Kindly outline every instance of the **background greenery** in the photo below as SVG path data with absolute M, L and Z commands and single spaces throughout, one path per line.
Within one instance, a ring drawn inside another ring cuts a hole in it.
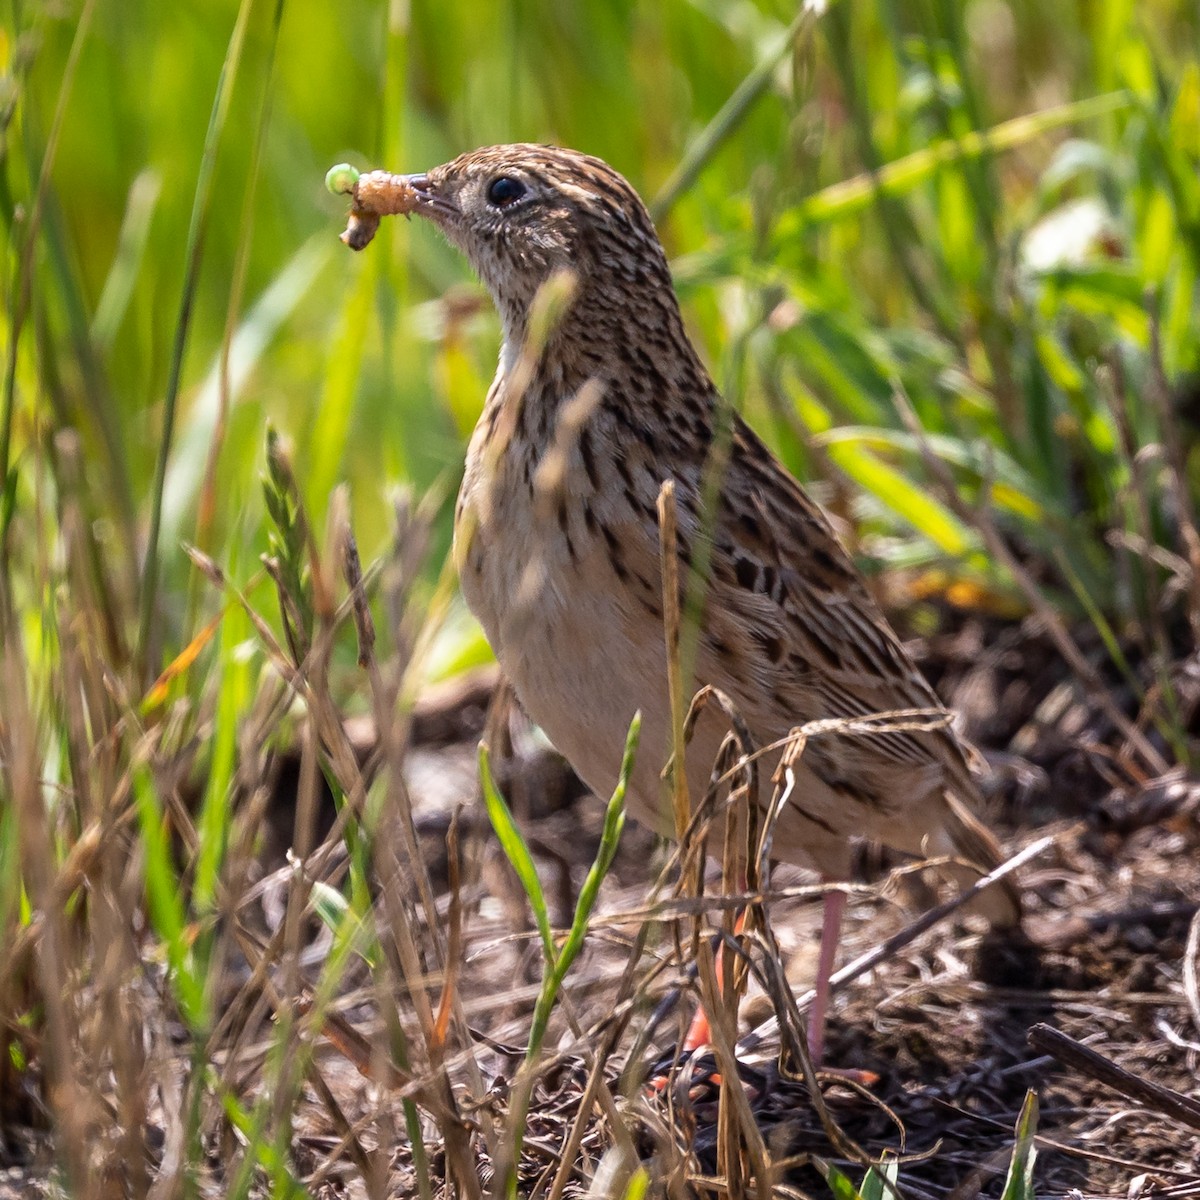
M 398 481 L 450 495 L 494 359 L 497 327 L 461 260 L 426 227 L 391 221 L 369 253 L 353 258 L 335 240 L 343 206 L 320 187 L 331 162 L 416 170 L 493 140 L 552 140 L 608 157 L 655 205 L 692 325 L 716 371 L 797 471 L 814 476 L 834 463 L 865 489 L 854 505 L 878 555 L 940 564 L 1003 590 L 1006 582 L 965 524 L 910 478 L 921 470 L 892 404 L 897 380 L 965 485 L 982 473 L 993 480 L 992 501 L 1031 545 L 1066 554 L 1103 607 L 1121 600 L 1099 532 L 1115 521 L 1125 471 L 1120 421 L 1139 443 L 1154 436 L 1148 313 L 1161 324 L 1163 368 L 1174 382 L 1197 368 L 1197 263 L 1200 258 L 1200 17 L 1187 0 L 1043 5 L 999 0 L 839 3 L 789 37 L 796 10 L 782 3 L 436 4 L 331 6 L 311 3 L 96 3 L 14 6 L 1 50 L 7 72 L 2 207 L 10 237 L 10 316 L 28 273 L 32 301 L 16 346 L 11 449 L 16 519 L 7 543 L 17 559 L 52 532 L 33 516 L 56 488 L 52 433 L 69 426 L 82 437 L 82 476 L 104 579 L 123 599 L 116 625 L 132 647 L 129 613 L 139 599 L 156 601 L 152 670 L 185 646 L 202 618 L 181 538 L 248 565 L 264 545 L 259 479 L 267 421 L 291 439 L 304 494 L 317 515 L 337 480 L 351 482 L 356 530 L 368 557 L 387 537 L 386 485 Z M 762 93 L 713 143 L 684 188 L 662 195 L 681 159 L 703 141 L 730 95 L 757 71 Z M 162 499 L 161 580 L 150 598 L 139 583 L 169 405 L 176 411 Z M 200 175 L 214 171 L 190 261 L 189 235 Z M 887 196 L 875 193 L 861 172 L 891 164 Z M 803 433 L 823 434 L 827 455 L 814 465 Z M 182 347 L 179 399 L 170 405 L 172 363 Z M 218 127 L 204 147 L 225 63 Z M 32 203 L 40 170 L 49 163 L 42 205 Z M 994 152 L 976 135 L 1000 127 Z M 185 282 L 191 321 L 181 335 Z M 30 212 L 41 219 L 27 247 Z

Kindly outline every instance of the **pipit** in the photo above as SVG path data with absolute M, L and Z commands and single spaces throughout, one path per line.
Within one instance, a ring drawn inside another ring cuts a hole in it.
M 708 562 L 694 661 L 695 685 L 711 684 L 732 700 L 759 747 L 773 746 L 804 722 L 917 709 L 945 711 L 878 608 L 824 513 L 721 397 L 685 329 L 662 246 L 644 204 L 623 177 L 599 159 L 567 149 L 518 144 L 479 149 L 420 175 L 390 177 L 390 208 L 427 217 L 464 253 L 496 303 L 504 332 L 499 365 L 470 445 L 455 517 L 455 552 L 463 592 L 524 708 L 592 790 L 607 796 L 616 782 L 626 730 L 636 709 L 643 713 L 641 748 L 628 789 L 631 812 L 666 834 L 673 831 L 670 803 L 659 775 L 670 752 L 672 723 L 663 614 L 658 498 L 664 481 L 674 480 L 681 579 L 697 561 Z M 813 737 L 794 764 L 794 783 L 774 831 L 773 857 L 815 868 L 831 881 L 848 878 L 852 841 L 864 836 L 913 855 L 947 855 L 991 869 L 1000 861 L 997 843 L 971 812 L 979 798 L 965 749 L 947 720 L 873 735 Z M 809 1048 L 820 1062 L 827 990 L 845 895 L 828 891 Z M 690 795 L 703 796 L 728 723 L 716 709 L 701 716 L 685 758 Z M 990 920 L 1007 925 L 1020 917 L 1015 894 L 1006 884 L 981 893 Z M 716 504 L 705 503 L 712 464 L 720 467 Z

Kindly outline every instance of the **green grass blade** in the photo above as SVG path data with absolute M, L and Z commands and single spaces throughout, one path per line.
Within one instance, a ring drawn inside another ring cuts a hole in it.
M 335 937 L 335 948 L 322 975 L 320 993 L 321 1001 L 325 1003 L 335 990 L 345 964 L 350 954 L 356 954 L 373 970 L 382 962 L 382 951 L 373 924 L 358 913 L 342 892 L 330 885 L 319 880 L 312 880 L 309 901 L 310 909 Z
M 885 1150 L 880 1162 L 871 1166 L 868 1170 L 859 1189 L 862 1200 L 898 1200 L 899 1161 Z
M 208 1026 L 208 1014 L 202 974 L 198 974 L 190 948 L 190 938 L 181 882 L 175 871 L 166 821 L 156 798 L 154 781 L 148 768 L 141 764 L 133 770 L 134 794 L 144 848 L 148 909 L 153 927 L 165 946 L 172 987 L 183 1018 L 194 1032 L 202 1033 Z
M 634 717 L 628 731 L 618 780 L 607 806 L 600 844 L 596 856 L 581 889 L 569 933 L 558 955 L 547 960 L 547 968 L 533 1015 L 526 1061 L 531 1064 L 539 1053 L 551 1013 L 568 970 L 582 948 L 600 887 L 613 861 L 625 822 L 625 799 L 640 734 L 641 716 L 639 711 Z
M 1122 111 L 1134 103 L 1133 97 L 1125 91 L 1116 91 L 1056 106 L 1004 122 L 986 131 L 974 131 L 960 138 L 938 141 L 902 158 L 883 164 L 877 172 L 861 174 L 820 190 L 782 218 L 773 234 L 774 241 L 796 237 L 802 224 L 844 219 L 860 212 L 871 204 L 876 194 L 899 195 L 929 180 L 938 169 L 964 158 L 1016 149 L 1053 130 Z
M 834 1164 L 814 1157 L 813 1164 L 825 1180 L 835 1200 L 865 1200 L 848 1175 Z
M 217 153 L 225 127 L 231 96 L 243 53 L 246 31 L 254 0 L 241 1 L 218 80 L 202 154 L 184 252 L 185 272 L 169 368 L 152 495 L 145 564 L 141 584 L 138 649 L 142 673 L 148 683 L 155 673 L 154 620 L 157 604 L 161 526 L 164 493 L 185 355 L 199 280 L 204 241 L 208 221 Z
M 506 1190 L 509 1196 L 515 1195 L 516 1181 L 515 1163 L 519 1162 L 534 1075 L 533 1068 L 541 1051 L 550 1016 L 568 970 L 582 946 L 601 883 L 613 860 L 624 823 L 624 802 L 640 735 L 641 715 L 639 711 L 634 716 L 628 731 L 618 780 L 607 806 L 600 845 L 578 900 L 570 932 L 561 952 L 555 956 L 551 945 L 547 953 L 542 983 L 533 1013 L 524 1068 L 513 1093 L 509 1118 L 514 1137 Z M 532 870 L 532 861 L 507 808 L 491 780 L 486 748 L 480 744 L 480 768 L 489 815 L 515 868 L 514 854 L 528 860 L 527 870 Z M 534 872 L 533 884 L 541 895 L 540 885 Z M 510 853 L 506 840 L 517 842 Z M 517 871 L 525 882 L 521 867 Z
M 829 446 L 829 456 L 845 474 L 877 498 L 950 557 L 963 558 L 978 548 L 978 540 L 969 528 L 926 489 L 913 482 L 904 472 L 889 465 L 875 455 L 854 445 L 841 443 Z
M 16 391 L 20 336 L 28 312 L 33 284 L 35 240 L 50 184 L 51 173 L 59 144 L 65 115 L 76 78 L 83 47 L 88 38 L 96 5 L 95 0 L 86 0 L 77 20 L 69 54 L 59 87 L 54 114 L 37 176 L 33 197 L 20 244 L 17 269 L 11 281 L 8 302 L 9 327 L 7 331 L 3 391 L 0 397 L 0 487 L 5 488 L 5 501 L 0 520 L 0 533 L 6 532 L 12 509 L 9 474 Z M 6 143 L 0 164 L 8 157 Z
M 638 1166 L 634 1171 L 629 1180 L 622 1195 L 622 1200 L 644 1200 L 648 1194 L 651 1182 L 651 1176 L 644 1166 Z
M 337 246 L 324 234 L 317 234 L 301 245 L 251 307 L 235 333 L 229 351 L 229 397 L 231 404 L 242 395 L 254 370 L 274 338 L 306 297 Z M 211 443 L 220 416 L 221 368 L 219 355 L 212 362 L 181 429 L 175 455 L 168 467 L 163 493 L 161 539 L 166 544 L 175 544 L 184 534 L 184 525 L 203 481 L 207 448 Z
M 532 856 L 507 804 L 497 788 L 490 769 L 489 753 L 485 744 L 481 743 L 478 752 L 479 769 L 486 811 L 505 855 L 516 873 L 530 903 L 542 943 L 545 961 L 549 966 L 555 962 L 557 954 L 554 946 L 546 899 Z
M 230 797 L 237 764 L 239 718 L 253 704 L 254 662 L 244 651 L 251 632 L 248 618 L 240 606 L 232 605 L 225 611 L 217 649 L 216 671 L 220 684 L 204 796 L 197 823 L 199 846 L 193 892 L 193 902 L 198 913 L 208 913 L 216 904 L 218 882 L 228 843 L 231 822 Z M 231 569 L 236 573 L 236 560 Z
M 353 263 L 355 270 L 330 348 L 322 388 L 306 448 L 307 465 L 305 495 L 310 511 L 323 512 L 342 465 L 369 330 L 373 299 L 378 281 L 380 255 Z
M 978 444 L 947 435 L 929 434 L 923 439 L 932 452 L 951 465 L 970 471 L 980 479 L 987 478 L 990 485 L 989 499 L 999 508 L 1007 510 L 1031 523 L 1046 521 L 1048 513 L 1034 480 L 1012 457 L 990 446 L 986 463 L 982 461 Z M 915 458 L 921 454 L 921 444 L 910 432 L 879 427 L 841 426 L 812 436 L 813 444 L 828 447 L 844 444 L 858 446 L 865 450 L 897 451 Z
M 826 5 L 804 1 L 792 21 L 742 81 L 686 152 L 678 165 L 649 206 L 652 217 L 657 221 L 663 218 L 683 193 L 689 189 L 718 148 L 742 122 L 755 103 L 768 88 L 776 71 L 793 48 L 797 40 Z
M 91 323 L 91 336 L 98 352 L 105 353 L 110 349 L 128 308 L 148 244 L 153 215 L 162 190 L 161 174 L 148 167 L 139 173 L 130 187 L 124 215 L 118 235 L 116 251 Z
M 625 820 L 625 799 L 640 736 L 641 716 L 640 711 L 634 715 L 627 734 L 618 781 L 606 808 L 600 846 L 579 894 L 571 928 L 555 963 L 554 972 L 560 983 L 582 946 L 601 885 L 609 870 L 618 847 Z
M 1035 1138 L 1039 1113 L 1039 1107 L 1036 1094 L 1031 1088 L 1027 1093 L 1015 1129 L 1016 1141 L 1001 1200 L 1036 1200 L 1033 1184 L 1033 1171 L 1036 1158 Z

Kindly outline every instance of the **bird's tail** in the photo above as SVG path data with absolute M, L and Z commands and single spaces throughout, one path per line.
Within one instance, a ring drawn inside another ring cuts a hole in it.
M 933 839 L 930 851 L 963 859 L 979 868 L 977 872 L 968 867 L 946 867 L 947 872 L 961 889 L 972 885 L 981 875 L 1000 865 L 1005 860 L 1000 846 L 992 834 L 970 810 L 951 793 L 947 793 L 944 819 L 940 837 Z M 1020 925 L 1022 910 L 1020 893 L 1011 875 L 986 888 L 968 907 L 968 911 L 984 916 L 996 929 Z

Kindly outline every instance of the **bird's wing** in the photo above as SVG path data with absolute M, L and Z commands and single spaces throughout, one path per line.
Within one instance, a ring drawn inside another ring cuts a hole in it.
M 821 510 L 746 425 L 736 420 L 723 498 L 714 533 L 715 549 L 706 616 L 706 635 L 740 662 L 730 673 L 730 681 L 745 680 L 746 701 L 759 704 L 765 692 L 774 707 L 790 713 L 793 724 L 819 718 L 854 717 L 907 709 L 944 709 L 884 618 Z M 944 728 L 931 731 L 897 730 L 864 738 L 836 739 L 813 762 L 839 777 L 826 782 L 875 793 L 903 769 L 942 767 L 945 783 L 968 803 L 977 795 L 962 748 L 952 730 Z M 875 796 L 881 802 L 894 802 L 896 797 Z

